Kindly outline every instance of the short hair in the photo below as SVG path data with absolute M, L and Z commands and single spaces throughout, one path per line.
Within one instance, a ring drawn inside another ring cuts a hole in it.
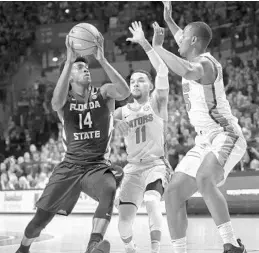
M 205 48 L 207 48 L 210 43 L 212 39 L 212 29 L 204 22 L 198 21 L 200 22 L 193 22 L 189 24 L 194 31 L 195 36 L 196 36 L 201 39 L 202 43 Z
M 77 57 L 75 61 L 74 62 L 74 63 L 79 62 L 83 62 L 87 64 L 89 64 L 88 60 L 84 57 L 80 56 L 81 57 Z M 60 65 L 59 70 L 59 74 L 60 76 L 64 68 L 66 62 L 66 58 L 65 61 L 64 59 Z
M 142 73 L 146 75 L 150 81 L 152 83 L 153 83 L 153 79 L 150 73 L 147 71 L 140 69 L 138 70 L 134 70 L 131 75 L 131 76 L 135 73 Z

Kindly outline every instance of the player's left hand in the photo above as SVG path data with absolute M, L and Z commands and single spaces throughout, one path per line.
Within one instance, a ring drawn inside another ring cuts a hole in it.
M 156 22 L 154 22 L 152 26 L 153 26 L 154 32 L 153 38 L 152 41 L 152 46 L 154 47 L 158 47 L 163 45 L 164 39 L 164 28 L 160 27 L 158 23 Z
M 135 22 L 137 21 L 133 22 L 132 23 L 132 27 L 129 27 L 129 29 L 133 36 L 132 38 L 127 38 L 126 41 L 130 41 L 134 43 L 138 43 L 140 44 L 145 40 L 145 36 L 143 31 L 141 22 Z
M 99 37 L 96 37 L 98 38 L 94 41 L 97 47 L 97 51 L 93 54 L 98 61 L 105 59 L 104 52 L 104 39 L 101 33 L 99 33 Z

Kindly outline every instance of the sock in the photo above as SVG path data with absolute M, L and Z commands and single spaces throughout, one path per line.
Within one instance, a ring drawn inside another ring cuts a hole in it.
M 136 247 L 136 246 L 133 240 L 130 241 L 126 243 L 125 241 L 124 244 L 126 249 L 135 249 Z
M 234 234 L 231 222 L 230 220 L 229 222 L 219 225 L 218 228 L 219 233 L 222 239 L 224 244 L 230 243 L 231 244 L 237 247 L 239 247 L 237 240 Z
M 90 237 L 89 243 L 88 244 L 88 248 L 90 248 L 93 243 L 96 242 L 98 243 L 99 242 L 103 240 L 103 235 L 99 233 L 92 233 Z
M 22 253 L 29 253 L 30 244 L 29 246 L 25 246 L 21 244 L 18 250 Z
M 171 240 L 173 248 L 173 253 L 187 253 L 187 238 L 185 237 L 183 238 L 172 240 Z
M 151 243 L 151 252 L 154 253 L 158 253 L 160 250 L 160 241 L 154 240 L 152 240 Z

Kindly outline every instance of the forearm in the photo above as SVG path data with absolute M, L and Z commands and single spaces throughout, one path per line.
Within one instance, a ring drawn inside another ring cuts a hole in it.
M 111 82 L 115 85 L 117 92 L 123 96 L 128 97 L 130 93 L 130 91 L 126 81 L 125 80 L 112 66 L 106 59 L 103 59 L 99 61 L 99 62 L 104 70 L 108 76 Z
M 69 80 L 72 67 L 72 63 L 66 62 L 63 70 L 60 76 L 56 86 L 53 93 L 52 102 L 51 100 L 53 110 L 56 111 L 60 110 L 64 105 L 66 101 L 69 87 Z
M 167 76 L 168 72 L 168 69 L 166 65 L 160 57 L 147 40 L 145 40 L 140 43 L 140 44 L 145 51 L 152 65 L 155 69 L 157 73 L 158 76 Z
M 171 32 L 174 37 L 177 44 L 179 47 L 181 37 L 182 37 L 183 30 L 176 24 L 172 18 L 169 19 L 171 20 L 166 21 L 167 24 Z
M 171 53 L 162 47 L 155 47 L 154 49 L 166 64 L 169 68 L 171 70 L 178 75 L 182 76 L 183 78 L 191 69 L 191 63 L 179 57 L 172 53 Z
M 171 18 L 167 20 L 165 20 L 168 26 L 168 27 L 170 30 L 173 36 L 175 36 L 176 33 L 180 30 L 182 29 L 176 24 L 172 18 Z

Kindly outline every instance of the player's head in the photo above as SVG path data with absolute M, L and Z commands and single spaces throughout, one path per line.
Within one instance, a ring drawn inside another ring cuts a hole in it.
M 151 75 L 147 71 L 141 70 L 136 70 L 131 74 L 130 81 L 130 90 L 133 98 L 137 100 L 142 98 L 144 97 L 148 97 L 153 88 L 153 83 Z
M 75 85 L 79 86 L 88 87 L 91 82 L 91 77 L 90 72 L 88 66 L 88 62 L 86 58 L 82 57 L 78 57 L 73 64 L 71 71 L 70 78 L 70 82 L 71 86 Z M 61 64 L 60 69 L 60 74 L 62 73 L 65 63 L 65 61 Z
M 180 55 L 187 58 L 194 50 L 195 49 L 197 53 L 203 53 L 207 48 L 212 38 L 212 31 L 211 29 L 206 23 L 202 22 L 192 22 L 186 26 L 183 32 L 182 38 L 181 38 L 179 46 L 179 51 Z

